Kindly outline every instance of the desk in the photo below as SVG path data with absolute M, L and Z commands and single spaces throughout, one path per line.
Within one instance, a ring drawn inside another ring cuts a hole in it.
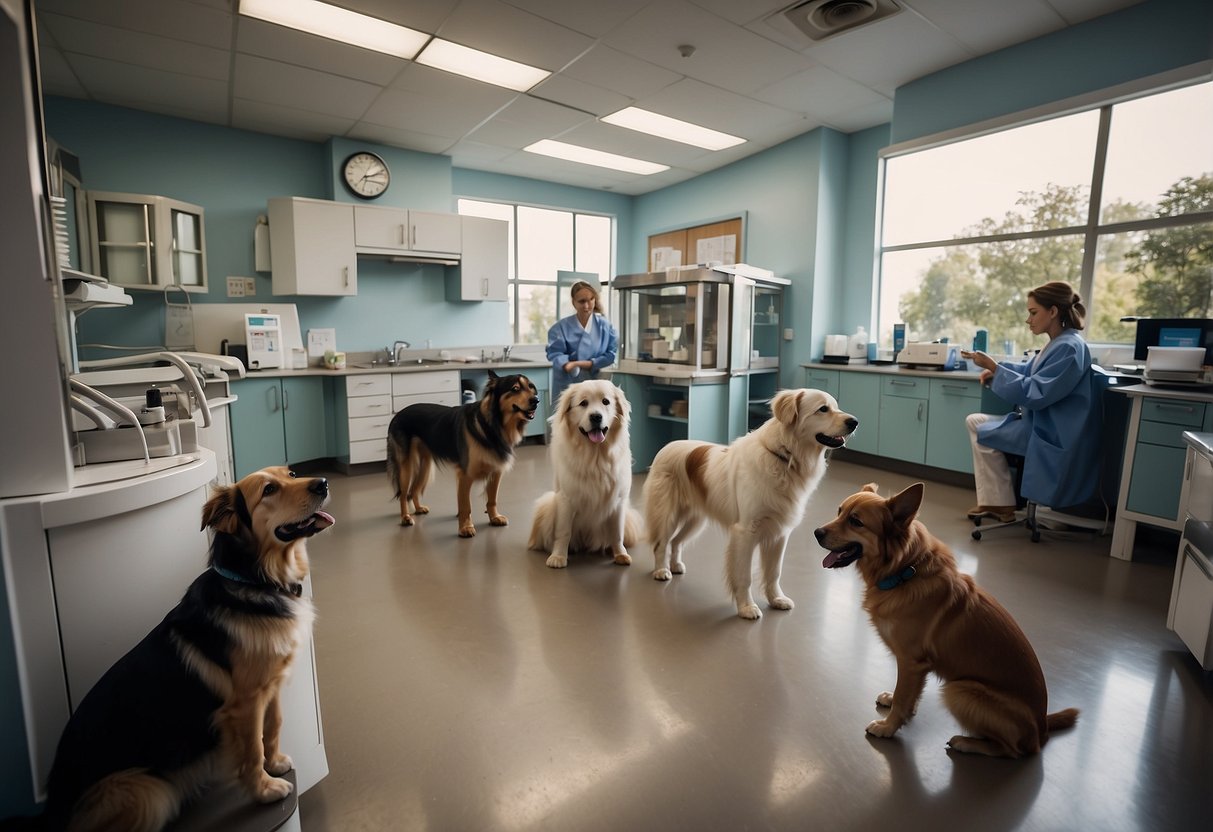
M 1130 397 L 1132 404 L 1125 446 L 1118 500 L 1110 555 L 1131 561 L 1138 522 L 1178 531 L 1183 523 L 1180 510 L 1184 473 L 1185 445 L 1183 431 L 1210 431 L 1213 427 L 1213 393 L 1184 389 L 1168 389 L 1139 384 L 1109 389 Z

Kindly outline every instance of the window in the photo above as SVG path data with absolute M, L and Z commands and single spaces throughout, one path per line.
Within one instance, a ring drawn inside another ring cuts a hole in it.
M 457 203 L 460 214 L 506 220 L 510 226 L 508 307 L 514 342 L 524 344 L 546 344 L 548 328 L 563 314 L 572 314 L 566 297 L 560 297 L 557 272 L 574 271 L 597 273 L 604 280 L 613 275 L 613 218 L 556 209 L 459 199 Z
M 934 147 L 891 155 L 885 158 L 877 323 L 881 346 L 890 348 L 893 323 L 906 322 L 910 340 L 948 339 L 966 346 L 979 326 L 988 329 L 990 352 L 1016 354 L 1030 336 L 1024 323 L 1027 291 L 1050 280 L 1065 280 L 1077 287 L 1088 309 L 1086 338 L 1098 343 L 1132 343 L 1135 327 L 1122 316 L 1209 317 L 1213 309 L 1213 85 L 1206 82 Z

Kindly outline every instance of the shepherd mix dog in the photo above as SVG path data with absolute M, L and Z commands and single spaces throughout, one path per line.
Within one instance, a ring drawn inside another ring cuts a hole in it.
M 887 500 L 880 497 L 874 483 L 844 500 L 834 521 L 814 531 L 819 544 L 830 551 L 823 561 L 824 568 L 840 568 L 855 562 L 866 586 L 863 605 L 880 636 L 897 660 L 896 690 L 879 694 L 876 704 L 890 709 L 886 717 L 869 723 L 867 733 L 890 738 L 914 715 L 929 671 L 943 680 L 943 701 L 969 736 L 952 736 L 948 746 L 958 751 L 1015 758 L 1039 752 L 1051 732 L 1074 726 L 1079 712 L 1074 708 L 1046 714 L 1047 692 L 1042 670 L 1028 639 L 1008 612 L 970 576 L 958 572 L 952 551 L 916 519 L 923 498 L 924 484 L 916 483 Z
M 655 457 L 643 489 L 644 517 L 655 560 L 654 579 L 666 580 L 685 571 L 681 550 L 711 519 L 729 532 L 725 556 L 726 579 L 740 618 L 757 619 L 762 616 L 750 593 L 754 549 L 760 549 L 765 596 L 772 608 L 788 610 L 795 606 L 780 587 L 781 568 L 788 535 L 800 522 L 808 499 L 825 473 L 827 450 L 841 447 L 859 424 L 856 418 L 840 410 L 833 396 L 814 388 L 780 391 L 771 402 L 772 417 L 757 429 L 726 446 L 701 441 L 681 440 L 668 443 Z
M 213 528 L 208 570 L 193 581 L 180 603 L 138 644 L 102 676 L 71 717 L 62 735 L 49 779 L 46 824 L 53 830 L 123 830 L 129 832 L 158 830 L 177 816 L 181 805 L 211 783 L 237 779 L 252 798 L 265 804 L 288 797 L 293 786 L 280 776 L 292 768 L 292 760 L 278 749 L 282 718 L 278 693 L 299 647 L 309 639 L 314 614 L 310 600 L 301 597 L 301 585 L 309 570 L 305 540 L 335 522 L 322 509 L 330 493 L 325 478 L 298 479 L 283 466 L 252 473 L 232 486 L 215 489 L 202 511 L 202 528 Z
M 458 529 L 459 537 L 472 537 L 477 533 L 471 517 L 471 488 L 475 481 L 486 480 L 486 511 L 493 526 L 508 526 L 508 518 L 497 511 L 497 500 L 501 477 L 512 467 L 515 447 L 522 441 L 526 424 L 534 419 L 540 402 L 536 386 L 524 375 L 497 376 L 491 369 L 484 393 L 478 402 L 452 407 L 430 403 L 413 404 L 399 411 L 390 422 L 387 444 L 389 473 L 400 505 L 400 525 L 412 526 L 415 522 L 408 505 L 411 500 L 414 514 L 426 514 L 430 509 L 419 502 L 432 476 L 435 461 L 456 465 Z
M 632 476 L 629 428 L 631 408 L 622 389 L 607 380 L 590 380 L 571 385 L 562 394 L 551 418 L 552 436 L 549 456 L 554 474 L 554 489 L 537 499 L 528 548 L 551 552 L 545 564 L 553 568 L 567 567 L 569 551 L 609 551 L 616 563 L 626 565 L 632 563 L 626 547 L 635 544 L 641 519 L 629 503 Z

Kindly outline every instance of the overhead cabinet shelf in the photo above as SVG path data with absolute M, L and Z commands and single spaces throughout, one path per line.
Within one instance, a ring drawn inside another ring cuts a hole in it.
M 432 263 L 447 266 L 447 296 L 449 300 L 505 300 L 508 262 L 508 223 L 474 217 L 293 197 L 269 199 L 273 294 L 351 296 L 357 293 L 357 256 L 379 256 L 411 262 Z M 486 234 L 485 223 L 493 225 Z
M 129 289 L 160 289 L 170 285 L 178 285 L 189 291 L 205 292 L 207 288 L 204 231 L 204 208 L 162 196 L 110 192 L 88 191 L 87 195 L 92 263 L 98 274 L 116 285 Z

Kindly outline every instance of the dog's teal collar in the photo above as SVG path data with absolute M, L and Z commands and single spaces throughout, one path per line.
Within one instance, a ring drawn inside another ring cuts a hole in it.
M 877 582 L 877 588 L 886 591 L 894 589 L 913 578 L 916 574 L 916 570 L 914 566 L 908 566 L 898 574 L 889 576 Z
M 213 564 L 210 568 L 222 577 L 241 583 L 257 586 L 283 590 L 284 588 L 276 584 L 265 582 L 254 581 L 229 569 Z M 293 583 L 284 589 L 295 597 L 300 597 L 302 592 L 302 585 L 299 583 Z

